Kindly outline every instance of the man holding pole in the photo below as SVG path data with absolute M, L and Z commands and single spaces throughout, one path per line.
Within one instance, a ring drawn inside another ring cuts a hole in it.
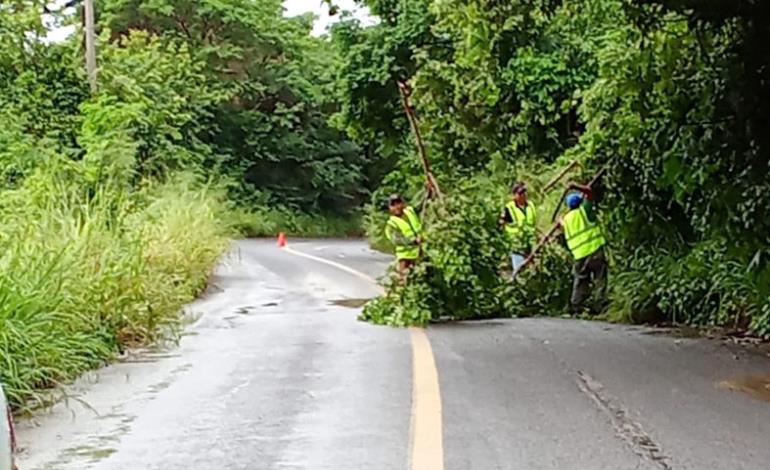
M 593 314 L 599 313 L 606 307 L 607 299 L 607 287 L 608 267 L 604 247 L 606 242 L 594 212 L 592 185 L 582 185 L 572 182 L 568 189 L 578 191 L 568 194 L 566 201 L 569 210 L 564 216 L 560 223 L 567 245 L 575 260 L 574 268 L 573 289 L 570 301 L 570 305 L 572 313 L 580 313 L 583 309 L 584 302 L 591 292 L 591 284 L 598 291 L 599 299 L 599 305 L 590 309 Z
M 512 199 L 506 205 L 501 213 L 499 223 L 504 229 L 511 246 L 511 256 L 512 272 L 516 272 L 529 254 L 535 241 L 537 213 L 535 206 L 528 199 L 525 184 L 520 182 L 512 186 Z
M 407 206 L 403 198 L 397 194 L 389 196 L 388 205 L 390 216 L 385 229 L 386 237 L 394 245 L 398 266 L 399 275 L 403 280 L 408 272 L 416 263 L 422 253 L 422 224 L 414 208 Z

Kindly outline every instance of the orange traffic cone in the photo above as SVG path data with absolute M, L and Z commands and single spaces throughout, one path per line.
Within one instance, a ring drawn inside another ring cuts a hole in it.
M 278 243 L 277 241 L 278 246 L 282 248 L 286 246 L 286 237 L 284 233 L 285 232 L 280 232 L 278 238 Z

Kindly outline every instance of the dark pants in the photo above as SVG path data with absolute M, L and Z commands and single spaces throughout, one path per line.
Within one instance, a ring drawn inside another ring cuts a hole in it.
M 579 313 L 583 310 L 586 299 L 590 296 L 592 284 L 598 295 L 598 304 L 591 307 L 590 309 L 592 313 L 600 313 L 606 307 L 607 301 L 607 289 L 608 267 L 603 247 L 587 257 L 575 262 L 574 268 L 573 289 L 570 301 L 570 305 L 572 313 Z

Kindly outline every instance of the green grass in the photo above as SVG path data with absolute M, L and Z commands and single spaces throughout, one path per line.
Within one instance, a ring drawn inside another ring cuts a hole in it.
M 247 237 L 274 237 L 283 232 L 290 237 L 308 237 L 331 238 L 358 237 L 363 236 L 362 222 L 361 215 L 353 214 L 345 216 L 321 214 L 308 214 L 284 208 L 275 208 L 256 210 L 250 210 L 239 208 L 232 213 L 232 224 L 241 235 Z
M 228 209 L 220 192 L 194 183 L 186 178 L 169 183 L 149 185 L 138 191 L 124 192 L 102 188 L 88 194 L 77 186 L 50 182 L 13 191 L 4 191 L 0 208 L 3 226 L 0 235 L 0 377 L 12 406 L 24 410 L 41 405 L 51 398 L 44 390 L 73 379 L 83 372 L 104 363 L 125 347 L 153 342 L 172 332 L 180 319 L 180 308 L 204 288 L 210 271 L 229 244 Z

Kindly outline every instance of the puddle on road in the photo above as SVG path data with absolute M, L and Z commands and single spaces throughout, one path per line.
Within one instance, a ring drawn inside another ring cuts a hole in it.
M 110 448 L 93 448 L 86 446 L 82 446 L 70 449 L 66 452 L 71 456 L 89 459 L 90 463 L 96 463 L 107 458 L 116 452 L 116 449 Z
M 93 450 L 87 453 L 87 454 L 92 460 L 97 461 L 105 459 L 117 451 L 111 448 L 107 448 L 105 449 L 99 449 Z
M 249 305 L 240 307 L 234 311 L 239 315 L 250 315 L 260 313 L 260 308 L 275 307 L 279 306 L 279 302 L 268 302 L 258 305 L 260 306 Z
M 770 402 L 770 375 L 753 375 L 751 376 L 741 377 L 728 380 L 718 383 L 718 388 L 734 391 L 739 391 L 747 394 L 757 399 Z
M 353 298 L 347 299 L 339 299 L 330 301 L 329 303 L 335 305 L 350 308 L 359 308 L 363 307 L 363 306 L 372 299 L 366 298 L 367 299 Z
M 253 313 L 255 309 L 255 307 L 251 306 L 244 306 L 246 307 L 241 307 L 236 310 L 235 313 L 239 315 L 249 315 Z

